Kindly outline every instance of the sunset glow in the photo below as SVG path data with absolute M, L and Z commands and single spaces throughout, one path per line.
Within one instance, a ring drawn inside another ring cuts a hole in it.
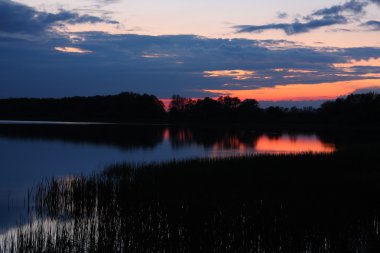
M 257 89 L 247 90 L 204 90 L 213 94 L 226 95 L 236 97 L 243 99 L 253 98 L 260 101 L 269 101 L 292 100 L 296 101 L 309 100 L 313 100 L 336 99 L 337 97 L 347 95 L 361 89 L 376 88 L 380 88 L 380 81 L 376 79 L 368 79 L 362 80 L 328 83 L 314 84 L 300 84 L 278 85 L 271 87 L 265 87 Z

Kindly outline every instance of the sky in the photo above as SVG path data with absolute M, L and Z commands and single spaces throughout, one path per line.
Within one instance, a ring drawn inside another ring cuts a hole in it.
M 175 94 L 196 98 L 228 95 L 279 103 L 293 101 L 303 105 L 331 99 L 349 94 L 380 90 L 380 0 L 350 0 L 346 1 L 324 0 L 307 1 L 301 0 L 181 0 L 17 0 L 0 0 L 0 97 L 48 97 L 87 96 L 105 94 L 115 94 L 125 91 L 153 94 L 164 100 Z

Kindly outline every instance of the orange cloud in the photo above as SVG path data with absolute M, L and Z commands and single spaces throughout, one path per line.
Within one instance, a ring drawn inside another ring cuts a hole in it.
M 296 101 L 309 100 L 313 100 L 334 99 L 341 96 L 350 94 L 360 89 L 376 88 L 380 88 L 380 80 L 374 79 L 366 79 L 362 80 L 355 80 L 351 81 L 337 82 L 314 84 L 299 84 L 277 85 L 273 87 L 264 87 L 256 89 L 246 90 L 212 90 L 206 89 L 205 92 L 214 93 L 217 97 L 219 94 L 237 97 L 242 99 L 253 98 L 260 101 L 272 101 L 291 100 Z
M 91 53 L 92 51 L 74 47 L 55 47 L 54 49 L 57 51 L 61 52 L 70 53 L 76 53 L 80 54 Z
M 371 58 L 367 60 L 362 60 L 356 61 L 358 60 L 352 60 L 346 63 L 339 63 L 333 64 L 334 67 L 339 68 L 344 68 L 363 67 L 380 67 L 380 58 Z
M 380 73 L 369 73 L 361 75 L 361 77 L 369 77 L 380 78 Z
M 230 77 L 235 80 L 245 80 L 253 78 L 254 78 L 255 71 L 245 70 L 217 70 L 213 71 L 204 71 L 203 73 L 205 78 L 220 77 Z

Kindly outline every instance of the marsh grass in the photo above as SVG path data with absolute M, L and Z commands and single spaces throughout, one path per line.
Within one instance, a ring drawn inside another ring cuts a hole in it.
M 114 165 L 95 175 L 64 178 L 53 178 L 38 185 L 34 193 L 36 217 L 30 226 L 22 226 L 1 236 L 1 252 L 232 252 L 378 252 L 380 245 L 379 227 L 380 223 L 380 172 L 377 165 L 380 159 L 375 152 L 367 152 L 353 154 L 345 153 L 328 154 L 275 155 L 219 159 L 204 159 L 137 166 L 125 164 Z

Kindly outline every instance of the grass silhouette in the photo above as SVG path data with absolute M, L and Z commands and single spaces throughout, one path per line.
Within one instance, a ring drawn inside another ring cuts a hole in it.
M 108 167 L 101 173 L 86 177 L 82 176 L 50 179 L 38 185 L 35 192 L 35 203 L 36 217 L 30 225 L 20 227 L 0 237 L 2 251 L 55 252 L 242 252 L 376 252 L 379 248 L 380 203 L 378 202 L 380 173 L 374 165 L 380 163 L 376 151 L 360 153 L 313 154 L 293 155 L 268 155 L 236 158 L 177 161 L 139 166 L 120 164 Z

